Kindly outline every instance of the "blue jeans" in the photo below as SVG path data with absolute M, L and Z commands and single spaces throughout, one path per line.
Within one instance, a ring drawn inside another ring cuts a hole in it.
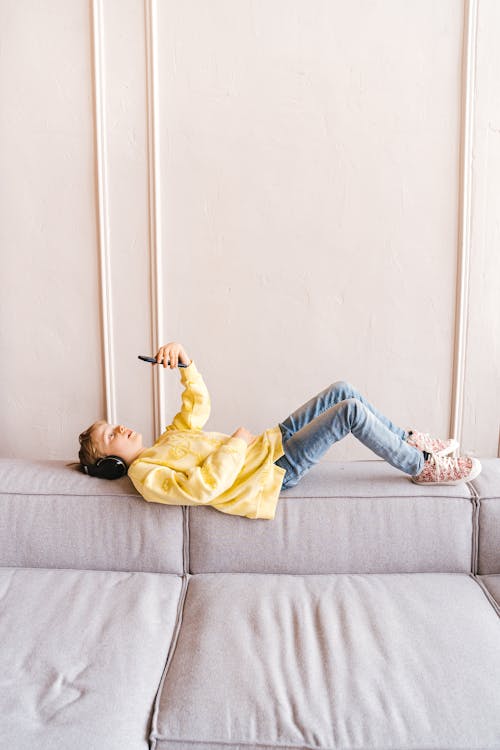
M 398 427 L 378 411 L 348 382 L 338 381 L 329 386 L 300 407 L 279 425 L 282 435 L 284 455 L 274 462 L 287 470 L 283 480 L 282 489 L 286 489 L 297 484 L 303 475 L 315 465 L 328 448 L 351 432 L 356 437 L 376 454 L 401 471 L 414 476 L 420 473 L 424 465 L 424 456 L 422 452 L 406 442 L 408 435 L 406 431 Z

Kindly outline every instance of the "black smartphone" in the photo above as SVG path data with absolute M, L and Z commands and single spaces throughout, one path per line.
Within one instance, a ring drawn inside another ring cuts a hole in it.
M 146 362 L 149 362 L 155 364 L 159 364 L 154 357 L 144 356 L 146 355 L 138 355 L 138 358 Z M 189 365 L 178 362 L 178 367 L 186 367 Z M 168 365 L 170 365 L 170 362 L 168 362 Z

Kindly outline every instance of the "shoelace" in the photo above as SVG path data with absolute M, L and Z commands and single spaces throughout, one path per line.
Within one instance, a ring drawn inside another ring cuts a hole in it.
M 423 445 L 423 449 L 429 452 L 432 452 L 432 449 L 436 441 L 434 440 L 430 434 L 431 433 L 420 433 L 420 441 Z
M 459 468 L 458 459 L 448 456 L 445 457 L 436 455 L 431 453 L 428 462 L 435 467 L 438 481 L 443 478 L 446 478 L 446 474 L 455 471 Z

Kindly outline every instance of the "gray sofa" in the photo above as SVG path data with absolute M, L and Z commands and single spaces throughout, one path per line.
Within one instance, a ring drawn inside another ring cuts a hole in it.
M 499 750 L 500 741 L 500 459 L 483 459 L 483 473 L 470 485 L 419 487 L 383 461 L 322 462 L 296 486 L 282 493 L 274 521 L 233 517 L 207 507 L 173 507 L 143 501 L 126 477 L 115 482 L 88 477 L 58 461 L 34 461 L 0 458 L 0 748 L 12 750 L 233 750 L 313 750 Z

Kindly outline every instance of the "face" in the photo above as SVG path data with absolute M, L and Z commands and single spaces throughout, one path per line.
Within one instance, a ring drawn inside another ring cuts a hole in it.
M 143 449 L 142 434 L 134 431 L 120 424 L 115 426 L 104 422 L 93 429 L 92 437 L 93 441 L 103 455 L 116 455 L 123 459 L 128 465 L 134 460 Z

